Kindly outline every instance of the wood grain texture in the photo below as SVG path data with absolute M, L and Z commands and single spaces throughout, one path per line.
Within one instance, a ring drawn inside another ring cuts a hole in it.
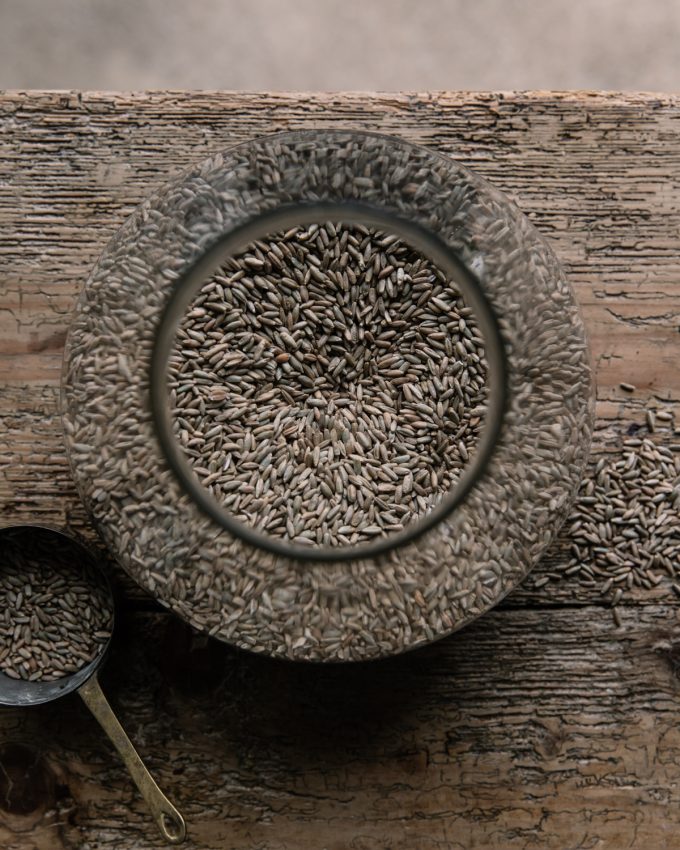
M 120 577 L 127 600 L 123 628 L 104 681 L 132 737 L 189 823 L 190 847 L 285 849 L 472 848 L 478 850 L 678 848 L 680 761 L 678 679 L 680 620 L 667 587 L 633 595 L 616 630 L 596 590 L 570 581 L 535 589 L 534 581 L 567 556 L 564 541 L 502 607 L 459 634 L 423 651 L 384 663 L 346 668 L 297 667 L 247 656 L 195 637 Z M 456 157 L 512 196 L 554 246 L 582 304 L 598 370 L 597 452 L 611 450 L 628 430 L 643 422 L 646 406 L 680 411 L 680 97 L 583 93 L 336 95 L 155 92 L 142 94 L 8 92 L 0 97 L 0 522 L 36 521 L 71 527 L 95 539 L 67 472 L 57 411 L 61 356 L 71 308 L 89 270 L 106 243 L 137 203 L 189 164 L 232 144 L 275 130 L 320 127 L 357 127 L 398 135 Z M 152 824 L 112 750 L 74 697 L 53 706 L 0 714 L 0 845 L 7 850 L 159 846 Z M 637 385 L 632 396 L 619 389 L 621 380 Z

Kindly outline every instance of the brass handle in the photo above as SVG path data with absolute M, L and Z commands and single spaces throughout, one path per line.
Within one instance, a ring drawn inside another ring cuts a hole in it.
M 182 842 L 186 835 L 186 826 L 182 816 L 161 791 L 149 773 L 111 708 L 101 688 L 96 674 L 95 674 L 77 690 L 79 694 L 118 751 L 129 773 L 146 802 L 164 838 L 168 843 L 177 844 Z

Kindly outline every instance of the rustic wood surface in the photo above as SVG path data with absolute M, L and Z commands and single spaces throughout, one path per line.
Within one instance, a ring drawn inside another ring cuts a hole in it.
M 617 630 L 598 591 L 567 581 L 537 588 L 534 582 L 568 555 L 559 543 L 549 557 L 501 607 L 453 637 L 417 653 L 370 665 L 330 667 L 299 666 L 252 657 L 198 637 L 119 576 L 124 598 L 122 624 L 102 683 L 153 773 L 187 818 L 190 848 L 460 850 L 610 850 L 680 848 L 680 618 L 668 586 L 630 595 Z M 44 522 L 94 535 L 70 482 L 57 414 L 61 356 L 71 308 L 87 273 L 108 240 L 138 202 L 184 167 L 219 149 L 269 131 L 309 127 L 357 127 L 395 134 L 452 155 L 513 197 L 553 245 L 576 289 L 589 329 L 599 379 L 596 453 L 614 448 L 623 434 L 642 424 L 647 406 L 680 411 L 680 98 L 637 94 L 357 94 L 9 93 L 0 97 L 0 522 Z M 30 711 L 0 710 L 0 846 L 6 850 L 162 846 L 153 825 L 114 752 L 75 696 Z M 638 387 L 631 396 L 618 387 L 622 380 Z

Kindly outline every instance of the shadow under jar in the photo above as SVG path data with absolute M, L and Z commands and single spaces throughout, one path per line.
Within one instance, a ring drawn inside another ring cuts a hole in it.
M 517 208 L 487 182 L 450 159 L 394 138 L 351 131 L 312 131 L 268 136 L 216 155 L 167 185 L 132 215 L 101 256 L 78 302 L 67 345 L 62 384 L 65 437 L 74 479 L 107 546 L 132 577 L 191 624 L 239 647 L 287 658 L 323 661 L 365 660 L 401 652 L 449 634 L 492 607 L 524 577 L 548 547 L 568 512 L 588 456 L 593 420 L 593 377 L 584 327 L 572 292 L 549 246 Z

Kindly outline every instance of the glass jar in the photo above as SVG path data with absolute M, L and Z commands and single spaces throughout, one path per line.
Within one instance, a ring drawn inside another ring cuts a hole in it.
M 549 546 L 569 510 L 587 460 L 593 423 L 593 376 L 583 323 L 571 290 L 550 247 L 510 201 L 473 172 L 430 150 L 377 134 L 326 130 L 268 136 L 217 154 L 174 180 L 140 206 L 111 241 L 91 275 L 78 303 L 67 343 L 62 386 L 64 434 L 75 483 L 110 551 L 137 582 L 194 626 L 239 647 L 293 659 L 330 661 L 371 659 L 410 649 L 451 633 L 495 605 L 528 573 Z

